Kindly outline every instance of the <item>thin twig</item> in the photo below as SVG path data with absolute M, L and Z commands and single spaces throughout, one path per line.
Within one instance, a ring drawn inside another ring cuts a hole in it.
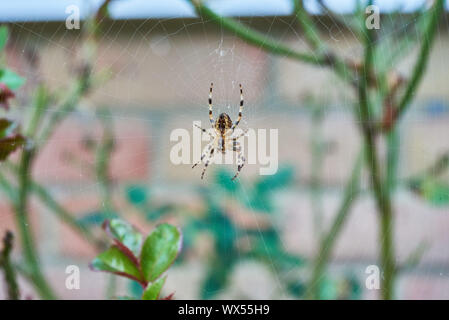
M 395 266 L 393 242 L 392 229 L 392 223 L 393 215 L 389 190 L 383 187 L 377 149 L 376 138 L 373 123 L 367 85 L 373 62 L 374 30 L 369 28 L 366 32 L 364 45 L 365 51 L 364 63 L 361 76 L 358 87 L 361 123 L 365 144 L 366 159 L 370 173 L 372 186 L 379 214 L 380 221 L 379 238 L 381 245 L 380 255 L 383 274 L 382 295 L 383 299 L 388 300 L 393 297 L 393 291 L 395 272 Z M 368 5 L 373 4 L 370 0 Z
M 351 177 L 346 185 L 340 205 L 329 230 L 326 235 L 322 240 L 318 251 L 319 253 L 315 259 L 313 265 L 313 273 L 306 289 L 306 298 L 310 299 L 318 297 L 318 292 L 319 284 L 326 266 L 328 264 L 335 242 L 343 227 L 348 215 L 350 212 L 353 204 L 357 198 L 360 192 L 360 179 L 363 161 L 363 150 L 359 154 L 352 170 Z
M 421 48 L 411 76 L 407 86 L 404 94 L 398 105 L 398 108 L 396 114 L 396 119 L 398 119 L 403 115 L 410 103 L 423 75 L 427 65 L 429 53 L 433 43 L 435 36 L 439 20 L 444 8 L 444 0 L 436 0 L 434 7 L 428 10 L 434 10 L 430 13 L 431 17 L 427 29 L 423 35 L 421 42 Z
M 332 67 L 340 77 L 349 82 L 353 83 L 353 76 L 350 69 L 350 66 L 342 62 L 333 55 L 329 53 L 320 55 L 312 54 L 307 54 L 299 52 L 253 29 L 248 27 L 232 18 L 224 17 L 216 13 L 208 7 L 200 0 L 190 0 L 199 16 L 203 18 L 206 18 L 219 25 L 225 29 L 235 34 L 241 39 L 262 49 L 273 54 L 282 56 L 315 65 Z
M 20 293 L 15 270 L 11 262 L 10 257 L 11 252 L 13 247 L 13 235 L 11 231 L 7 231 L 3 240 L 3 249 L 0 253 L 0 267 L 2 267 L 4 271 L 4 276 L 5 282 L 7 286 L 7 295 L 9 300 L 20 300 Z
M 28 218 L 28 203 L 30 187 L 30 183 L 29 179 L 30 173 L 30 167 L 34 154 L 34 149 L 32 148 L 24 148 L 21 158 L 19 168 L 19 174 L 18 200 L 15 206 L 16 208 L 16 220 L 18 229 L 21 236 L 22 248 L 25 260 L 30 273 L 33 280 L 33 284 L 36 290 L 43 299 L 55 299 L 56 297 L 46 280 L 41 270 L 36 248 L 32 236 L 31 225 Z
M 112 197 L 111 195 L 112 191 L 112 183 L 111 178 L 109 175 L 109 164 L 112 153 L 114 149 L 114 137 L 113 132 L 112 125 L 110 121 L 110 116 L 106 109 L 99 112 L 99 118 L 101 119 L 103 126 L 103 134 L 102 139 L 100 143 L 97 148 L 96 152 L 95 169 L 96 175 L 102 190 L 102 195 L 103 203 L 105 210 L 107 214 L 111 214 L 113 210 Z

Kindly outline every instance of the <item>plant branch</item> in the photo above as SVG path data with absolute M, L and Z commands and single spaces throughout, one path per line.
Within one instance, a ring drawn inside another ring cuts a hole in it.
M 17 282 L 16 273 L 10 259 L 10 255 L 13 247 L 13 235 L 11 231 L 7 231 L 3 240 L 3 249 L 0 253 L 0 267 L 2 267 L 4 271 L 4 276 L 5 282 L 7 286 L 7 294 L 9 300 L 20 300 L 20 295 L 19 288 Z
M 84 80 L 77 80 L 75 85 L 71 90 L 71 92 L 67 98 L 62 104 L 51 116 L 46 126 L 37 140 L 40 143 L 39 148 L 40 148 L 48 141 L 55 129 L 68 114 L 74 110 L 82 96 L 84 95 L 87 90 L 87 87 Z
M 295 15 L 302 28 L 304 32 L 304 35 L 311 48 L 316 52 L 320 54 L 324 54 L 327 50 L 327 46 L 325 44 L 321 39 L 315 26 L 311 18 L 306 11 L 303 5 L 303 0 L 293 0 L 294 6 Z
M 425 175 L 433 177 L 437 177 L 444 173 L 449 167 L 449 151 L 445 151 L 442 155 L 441 154 L 432 166 L 427 169 Z
M 330 50 L 326 44 L 320 37 L 317 29 L 311 18 L 304 8 L 302 0 L 293 0 L 295 14 L 304 32 L 304 35 L 307 41 L 314 52 L 314 55 L 321 58 L 325 63 L 323 64 L 332 67 L 336 74 L 346 81 L 353 83 L 353 75 L 349 71 L 349 69 L 356 64 L 352 61 L 344 62 L 339 56 Z
M 316 56 L 298 52 L 273 39 L 267 37 L 261 33 L 248 27 L 234 19 L 221 16 L 202 3 L 202 0 L 190 0 L 199 16 L 209 19 L 235 34 L 243 40 L 249 43 L 260 47 L 260 48 L 277 55 L 280 55 L 297 60 L 318 65 L 326 63 L 325 59 L 317 57 Z
M 430 245 L 427 241 L 422 241 L 409 255 L 401 266 L 398 267 L 398 272 L 403 272 L 414 268 L 419 265 L 420 262 L 426 251 L 429 249 Z
M 114 149 L 114 137 L 113 132 L 110 121 L 110 116 L 107 110 L 103 110 L 99 113 L 99 117 L 103 124 L 103 134 L 102 139 L 96 151 L 95 172 L 96 170 L 97 179 L 101 187 L 102 191 L 103 205 L 104 203 L 105 210 L 108 214 L 112 214 L 113 208 L 111 193 L 111 179 L 109 175 L 109 165 L 111 154 Z
M 403 96 L 399 103 L 395 116 L 397 120 L 403 115 L 410 103 L 424 73 L 428 61 L 428 57 L 435 37 L 439 19 L 444 9 L 444 0 L 436 0 L 433 8 L 428 10 L 433 10 L 425 32 L 423 35 L 421 42 L 421 48 L 410 79 L 406 88 Z
M 205 18 L 209 19 L 229 31 L 233 33 L 241 39 L 262 49 L 273 54 L 278 55 L 315 65 L 326 66 L 332 67 L 341 78 L 349 82 L 353 83 L 353 74 L 352 76 L 350 65 L 343 62 L 335 55 L 329 52 L 320 55 L 314 54 L 307 54 L 296 51 L 278 41 L 266 36 L 259 32 L 246 26 L 232 18 L 224 17 L 216 13 L 208 7 L 200 0 L 188 0 L 191 2 L 199 16 Z
M 41 270 L 36 248 L 32 238 L 31 225 L 28 218 L 28 198 L 30 187 L 29 179 L 30 171 L 30 166 L 34 155 L 34 151 L 33 147 L 28 147 L 23 150 L 20 163 L 19 170 L 18 202 L 16 204 L 16 220 L 21 237 L 23 254 L 32 279 L 34 287 L 41 297 L 45 299 L 55 299 L 56 297 L 47 282 Z
M 380 220 L 379 240 L 381 243 L 380 255 L 382 268 L 384 275 L 382 286 L 382 297 L 387 300 L 393 298 L 393 290 L 395 271 L 395 267 L 393 247 L 392 224 L 393 215 L 391 205 L 390 193 L 383 186 L 379 164 L 375 132 L 370 112 L 371 111 L 367 85 L 372 67 L 373 60 L 374 30 L 369 28 L 366 32 L 364 45 L 365 51 L 364 63 L 358 87 L 361 123 L 365 144 L 366 159 L 370 173 L 372 186 L 379 214 Z M 371 0 L 368 5 L 372 3 Z
M 336 240 L 342 229 L 353 204 L 360 192 L 360 179 L 363 161 L 363 150 L 359 154 L 352 170 L 351 177 L 345 188 L 343 198 L 330 228 L 326 235 L 322 240 L 318 252 L 320 253 L 315 259 L 313 267 L 313 273 L 306 289 L 306 298 L 310 299 L 317 298 L 320 280 L 330 259 L 331 253 L 335 244 Z
M 397 181 L 397 173 L 399 157 L 400 139 L 398 129 L 396 126 L 394 129 L 387 134 L 387 165 L 386 186 L 388 192 L 392 192 L 396 189 Z

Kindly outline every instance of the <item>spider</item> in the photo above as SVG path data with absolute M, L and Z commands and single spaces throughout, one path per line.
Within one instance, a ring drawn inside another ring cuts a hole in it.
M 237 164 L 238 168 L 237 172 L 231 180 L 236 179 L 242 168 L 244 166 L 245 160 L 240 143 L 237 140 L 246 134 L 248 130 L 246 130 L 241 134 L 236 137 L 231 137 L 242 118 L 243 104 L 244 103 L 242 86 L 240 83 L 240 106 L 237 120 L 233 123 L 229 115 L 225 113 L 221 113 L 215 121 L 212 114 L 212 97 L 213 83 L 211 83 L 209 94 L 209 115 L 211 127 L 215 130 L 211 133 L 196 125 L 203 132 L 209 134 L 212 139 L 203 150 L 200 160 L 192 166 L 192 169 L 204 160 L 204 168 L 201 175 L 201 179 L 203 179 L 205 173 L 216 151 L 226 155 L 227 150 L 231 150 L 237 153 Z

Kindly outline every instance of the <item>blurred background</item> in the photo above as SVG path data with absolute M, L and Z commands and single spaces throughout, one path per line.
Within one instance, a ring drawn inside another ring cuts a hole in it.
M 117 0 L 110 3 L 109 17 L 102 20 L 91 71 L 100 75 L 102 84 L 84 95 L 75 110 L 61 120 L 48 141 L 38 153 L 31 174 L 83 227 L 101 235 L 99 224 L 108 217 L 119 216 L 148 233 L 157 222 L 168 221 L 180 227 L 184 235 L 184 246 L 181 256 L 170 271 L 164 293 L 175 292 L 175 298 L 274 299 L 302 298 L 311 271 L 310 262 L 319 255 L 319 241 L 335 215 L 362 140 L 357 123 L 351 111 L 356 101 L 352 90 L 328 70 L 273 55 L 244 42 L 213 21 L 197 17 L 188 1 Z M 447 86 L 449 42 L 447 17 L 445 13 L 438 29 L 426 72 L 409 112 L 400 125 L 398 184 L 394 200 L 396 262 L 406 264 L 414 253 L 421 259 L 399 273 L 396 280 L 396 297 L 403 299 L 449 299 L 449 175 L 444 174 L 436 189 L 414 188 L 404 181 L 419 174 L 449 150 L 449 90 Z M 80 53 L 83 28 L 70 30 L 65 25 L 68 5 L 79 6 L 82 19 L 102 1 L 41 1 L 37 3 L 0 1 L 0 22 L 9 26 L 10 37 L 6 46 L 3 63 L 26 79 L 7 114 L 21 123 L 26 122 L 36 86 L 43 82 L 57 96 L 64 95 L 77 71 L 75 65 Z M 226 111 L 233 119 L 237 116 L 239 99 L 238 84 L 243 84 L 245 101 L 241 128 L 279 129 L 278 172 L 271 176 L 259 176 L 259 165 L 245 165 L 236 183 L 230 182 L 237 166 L 212 164 L 201 181 L 201 169 L 171 163 L 169 155 L 174 143 L 170 139 L 171 130 L 182 128 L 192 132 L 192 121 L 200 120 L 207 128 L 209 84 L 214 84 L 214 116 Z M 44 273 L 60 299 L 104 299 L 111 291 L 116 295 L 140 292 L 130 281 L 120 279 L 111 284 L 110 276 L 89 270 L 88 264 L 99 251 L 85 238 L 68 226 L 33 195 L 30 204 L 30 220 Z M 336 241 L 331 260 L 322 278 L 319 293 L 321 299 L 378 299 L 379 291 L 366 288 L 367 266 L 378 265 L 379 239 L 375 204 L 367 189 L 366 172 L 362 178 L 364 191 L 356 200 Z M 289 1 L 217 1 L 208 2 L 216 12 L 236 19 L 298 50 L 307 51 L 307 46 Z M 318 10 L 312 0 L 307 7 L 329 47 L 346 57 L 358 57 L 363 50 L 352 31 Z M 382 15 L 380 33 L 408 33 L 412 41 L 418 34 L 407 26 L 414 21 L 414 13 L 425 1 L 399 1 L 379 1 Z M 14 211 L 5 192 L 0 192 L 0 235 L 9 230 L 15 232 Z M 104 180 L 99 179 L 96 148 L 109 137 L 113 144 Z M 67 265 L 80 266 L 80 290 L 68 290 L 65 286 Z M 353 1 L 329 1 L 328 5 L 345 19 L 354 9 Z M 398 62 L 396 68 L 407 75 L 416 58 L 417 48 L 411 48 L 409 54 Z M 20 277 L 23 295 L 36 299 L 36 294 L 26 279 Z M 385 59 L 397 49 L 394 41 L 384 47 Z M 20 258 L 20 246 L 17 242 L 13 256 Z M 4 282 L 0 279 L 0 297 L 4 298 Z M 63 112 L 50 106 L 48 114 Z M 8 173 L 8 168 L 1 163 L 0 170 Z

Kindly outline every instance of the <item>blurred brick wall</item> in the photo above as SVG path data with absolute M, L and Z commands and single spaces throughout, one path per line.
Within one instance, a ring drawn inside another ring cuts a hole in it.
M 323 178 L 326 190 L 323 202 L 326 226 L 331 219 L 360 144 L 357 128 L 350 112 L 352 94 L 326 71 L 273 57 L 226 34 L 222 38 L 216 29 L 176 23 L 153 27 L 154 22 L 149 22 L 139 29 L 137 22 L 115 23 L 101 41 L 96 70 L 115 74 L 111 80 L 82 102 L 80 110 L 63 122 L 39 156 L 33 169 L 34 177 L 49 188 L 67 209 L 79 216 L 102 207 L 100 187 L 85 164 L 93 164 L 93 156 L 82 145 L 86 137 L 101 137 L 101 129 L 91 110 L 100 107 L 110 107 L 114 124 L 116 149 L 111 160 L 110 172 L 116 186 L 116 204 L 130 220 L 147 230 L 151 227 L 140 220 L 123 200 L 122 187 L 132 183 L 150 183 L 166 197 L 175 197 L 192 206 L 197 205 L 197 198 L 188 191 L 191 184 L 208 184 L 199 179 L 199 171 L 191 170 L 189 165 L 173 166 L 169 160 L 170 143 L 169 132 L 175 128 L 191 129 L 192 119 L 207 122 L 207 93 L 210 81 L 215 83 L 214 101 L 216 113 L 227 110 L 228 105 L 232 106 L 230 112 L 237 113 L 238 92 L 235 84 L 244 83 L 246 105 L 244 115 L 247 128 L 279 128 L 279 162 L 294 165 L 297 187 L 277 195 L 278 213 L 277 222 L 284 232 L 283 240 L 287 249 L 310 257 L 316 254 L 309 193 L 303 186 L 310 178 L 311 165 L 310 146 L 311 121 L 303 96 L 312 95 L 329 104 L 323 126 L 323 137 L 334 145 L 324 163 Z M 398 285 L 399 298 L 449 298 L 449 209 L 430 206 L 405 190 L 399 190 L 395 204 L 397 215 L 395 221 L 397 259 L 402 262 L 424 239 L 431 244 L 418 268 L 401 276 Z M 447 86 L 449 37 L 446 32 L 440 32 L 423 83 L 420 87 L 414 108 L 401 126 L 400 177 L 407 177 L 430 165 L 437 156 L 449 148 L 449 114 L 445 111 L 429 112 L 429 102 L 447 106 L 449 102 L 449 90 Z M 63 225 L 37 201 L 33 201 L 31 214 L 34 231 L 47 273 L 54 287 L 62 298 L 103 298 L 106 276 L 88 271 L 87 264 L 96 252 L 85 240 Z M 29 82 L 18 100 L 23 106 L 16 108 L 16 116 L 20 118 L 29 98 L 29 88 L 39 77 L 25 61 L 25 53 L 33 46 L 38 54 L 43 78 L 55 89 L 67 84 L 72 60 L 78 39 L 68 31 L 58 31 L 58 25 L 39 25 L 43 31 L 36 36 L 28 25 L 14 27 L 16 41 L 9 45 L 8 62 L 20 70 Z M 364 195 L 357 203 L 336 246 L 332 270 L 350 269 L 364 281 L 366 265 L 377 263 L 378 244 L 375 208 L 370 198 Z M 194 298 L 202 273 L 202 265 L 191 263 L 171 271 L 167 291 L 175 290 L 179 298 Z M 242 294 L 238 279 L 247 279 L 261 288 L 253 298 L 276 298 L 276 279 L 268 279 L 264 272 L 253 272 L 254 268 L 261 268 L 248 263 L 240 267 L 233 280 L 237 284 L 226 297 Z M 81 290 L 65 290 L 65 265 L 74 264 L 81 266 Z M 340 34 L 337 40 L 329 39 L 329 43 L 346 55 L 356 54 L 359 49 L 349 34 Z M 0 194 L 0 231 L 15 229 L 11 211 L 3 194 Z M 277 26 L 272 34 L 299 48 L 305 48 L 303 40 Z M 243 180 L 257 176 L 257 165 L 248 165 L 240 176 Z M 67 152 L 76 154 L 83 164 L 79 165 L 65 161 Z M 413 54 L 400 65 L 405 71 L 413 60 Z M 375 299 L 376 293 L 366 291 L 363 297 Z M 25 293 L 33 293 L 24 280 Z M 119 291 L 125 291 L 124 284 L 119 283 Z

